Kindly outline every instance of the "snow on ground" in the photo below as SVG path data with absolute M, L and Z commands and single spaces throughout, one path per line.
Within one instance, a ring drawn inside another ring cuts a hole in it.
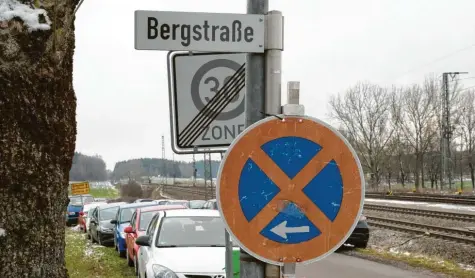
M 365 198 L 365 202 L 370 203 L 396 204 L 403 205 L 417 206 L 423 208 L 437 208 L 446 210 L 467 211 L 471 212 L 475 212 L 475 206 L 468 206 L 451 204 L 433 203 L 423 202 L 407 201 L 395 200 L 379 199 Z
M 28 28 L 30 32 L 38 30 L 49 30 L 51 22 L 47 14 L 46 10 L 42 9 L 38 9 L 31 6 L 27 5 L 21 3 L 16 0 L 0 0 L 0 21 L 9 21 L 16 17 L 20 18 Z M 40 14 L 43 17 L 45 22 L 40 23 Z

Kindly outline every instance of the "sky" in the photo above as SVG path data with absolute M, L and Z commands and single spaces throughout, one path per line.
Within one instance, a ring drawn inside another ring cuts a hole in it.
M 269 10 L 280 10 L 285 17 L 284 46 L 282 66 L 282 101 L 286 101 L 286 85 L 288 81 L 300 81 L 300 102 L 304 104 L 308 115 L 330 122 L 328 104 L 331 95 L 343 92 L 359 81 L 367 81 L 386 86 L 419 83 L 430 73 L 439 76 L 442 72 L 455 71 L 469 72 L 460 83 L 466 88 L 475 85 L 475 60 L 475 1 L 471 0 L 331 0 L 270 0 Z M 165 155 L 169 160 L 173 158 L 170 140 L 169 107 L 166 51 L 143 51 L 134 49 L 134 10 L 228 13 L 246 13 L 246 0 L 148 0 L 130 1 L 104 0 L 98 1 L 84 0 L 76 15 L 76 46 L 74 58 L 74 87 L 77 98 L 77 117 L 78 127 L 76 150 L 88 155 L 101 154 L 109 169 L 113 169 L 116 162 L 134 158 L 162 156 L 161 135 L 165 135 Z M 175 155 L 174 160 L 191 161 L 191 155 Z

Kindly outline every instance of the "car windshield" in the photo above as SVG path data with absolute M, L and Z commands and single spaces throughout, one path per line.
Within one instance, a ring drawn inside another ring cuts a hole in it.
M 69 197 L 70 201 L 70 205 L 79 206 L 80 206 L 94 202 L 94 198 L 91 196 L 71 196 L 73 197 Z
M 189 202 L 189 207 L 192 209 L 202 208 L 203 206 L 206 202 L 207 201 L 201 200 L 193 200 Z
M 225 229 L 224 224 L 220 217 L 189 216 L 191 217 L 166 217 L 160 225 L 160 229 L 156 243 L 156 247 L 206 247 L 210 246 L 215 247 L 225 247 Z M 234 246 L 238 246 L 236 242 L 232 242 Z
M 167 204 L 172 205 L 182 205 L 186 207 L 189 207 L 189 202 L 187 201 L 172 201 Z
M 147 228 L 151 220 L 156 213 L 158 213 L 158 211 L 151 211 L 149 212 L 143 212 L 140 214 L 139 227 L 139 231 L 145 231 Z
M 131 207 L 133 208 L 123 208 L 121 211 L 119 221 L 121 223 L 125 223 L 130 222 L 131 218 L 133 214 L 137 208 L 135 207 Z
M 119 208 L 120 207 L 112 207 L 110 208 L 102 209 L 100 212 L 100 221 L 110 220 L 115 218 L 116 215 Z

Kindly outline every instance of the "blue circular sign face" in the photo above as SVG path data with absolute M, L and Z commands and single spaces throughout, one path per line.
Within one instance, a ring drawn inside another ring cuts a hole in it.
M 297 244 L 313 239 L 321 234 L 319 228 L 313 224 L 295 202 L 288 200 L 283 208 L 275 217 L 260 233 L 268 239 L 285 244 Z M 249 222 L 281 191 L 279 186 L 274 183 L 250 157 L 241 173 L 239 184 L 239 202 L 244 215 Z M 291 136 L 271 140 L 260 147 L 282 171 L 291 179 L 295 177 L 322 148 L 316 143 L 304 138 Z M 332 159 L 323 170 L 316 174 L 302 190 L 318 209 L 323 212 L 330 221 L 334 221 L 340 209 L 343 195 L 342 177 L 338 165 Z

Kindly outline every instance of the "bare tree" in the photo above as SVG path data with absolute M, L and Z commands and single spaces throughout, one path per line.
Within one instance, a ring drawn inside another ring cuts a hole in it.
M 475 90 L 470 90 L 463 92 L 460 113 L 460 122 L 459 122 L 462 141 L 464 143 L 467 154 L 468 165 L 470 172 L 472 188 L 475 189 L 475 171 L 474 167 L 475 159 L 474 151 L 475 141 Z
M 400 131 L 415 157 L 414 181 L 417 190 L 420 185 L 424 186 L 424 155 L 431 143 L 437 136 L 437 117 L 434 103 L 437 99 L 437 95 L 439 91 L 435 79 L 431 78 L 427 78 L 422 86 L 415 84 L 405 89 L 399 96 L 397 103 L 400 105 L 397 123 Z
M 330 101 L 331 117 L 338 121 L 353 144 L 359 155 L 363 166 L 369 171 L 371 178 L 371 184 L 373 188 L 380 184 L 381 177 L 382 163 L 385 148 L 391 137 L 394 129 L 391 126 L 389 122 L 390 117 L 391 95 L 388 90 L 379 86 L 365 82 L 361 82 L 347 90 L 344 94 L 333 96 Z
M 74 30 L 74 11 L 77 1 L 57 1 L 47 0 L 41 1 L 10 0 L 0 1 L 3 5 L 0 11 L 0 184 L 0 249 L 4 255 L 0 256 L 1 277 L 46 277 L 50 278 L 67 277 L 64 252 L 65 244 L 65 213 L 68 200 L 68 179 L 75 147 L 76 125 L 76 100 L 72 84 L 73 54 L 75 45 Z

